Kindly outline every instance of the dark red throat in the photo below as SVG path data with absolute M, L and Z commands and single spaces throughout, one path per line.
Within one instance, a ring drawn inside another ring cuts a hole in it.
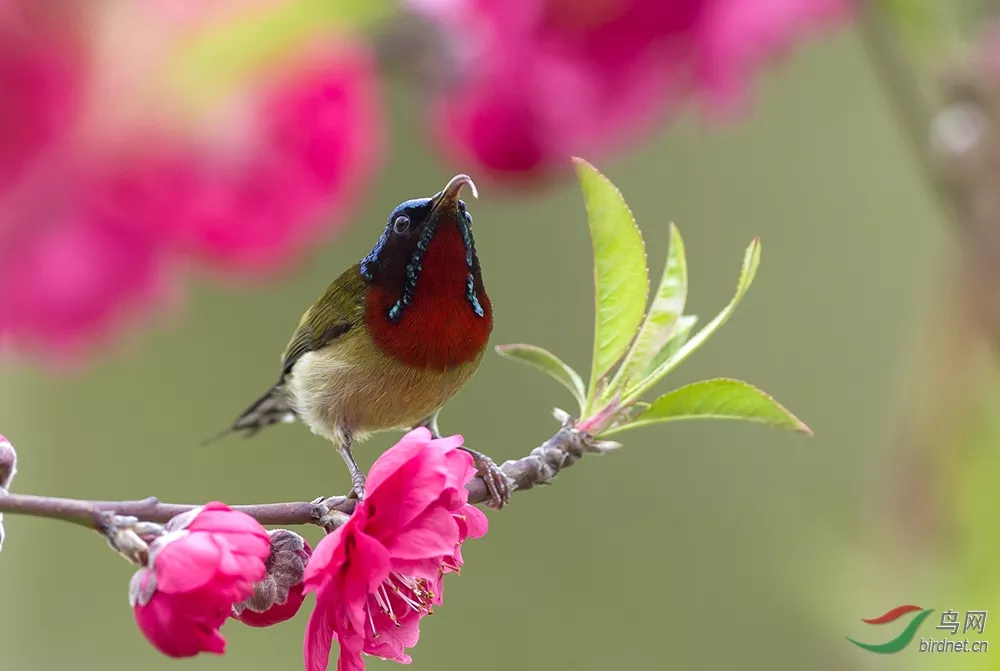
M 411 302 L 398 322 L 391 321 L 387 315 L 400 296 L 403 287 L 372 285 L 367 288 L 365 321 L 376 345 L 389 356 L 411 367 L 440 371 L 451 369 L 477 359 L 487 345 L 493 324 L 491 304 L 480 279 L 476 278 L 478 300 L 483 312 L 482 316 L 477 314 L 467 295 L 469 268 L 466 262 L 466 250 L 460 231 L 453 222 L 440 224 L 421 262 L 422 268 Z

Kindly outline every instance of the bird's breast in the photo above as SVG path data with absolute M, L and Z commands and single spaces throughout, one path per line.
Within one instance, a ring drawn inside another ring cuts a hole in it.
M 492 306 L 478 274 L 473 278 L 466 257 L 465 245 L 454 226 L 447 226 L 436 235 L 422 260 L 420 271 L 409 304 L 402 307 L 398 320 L 390 319 L 390 312 L 400 299 L 401 287 L 369 285 L 366 290 L 365 325 L 377 349 L 400 363 L 423 370 L 444 371 L 479 359 L 487 345 L 493 326 Z
M 397 428 L 412 426 L 444 405 L 475 373 L 481 357 L 444 371 L 428 371 L 415 368 L 389 358 L 376 348 L 371 340 L 359 332 L 352 332 L 323 349 L 308 353 L 296 362 L 288 381 L 291 402 L 302 419 L 316 433 L 334 440 L 342 429 L 348 429 L 356 435 Z

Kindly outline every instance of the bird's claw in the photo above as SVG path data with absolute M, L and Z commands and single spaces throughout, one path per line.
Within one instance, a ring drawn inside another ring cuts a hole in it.
M 364 500 L 365 492 L 366 477 L 365 474 L 358 471 L 352 475 L 352 491 L 348 494 L 348 498 L 356 498 L 359 503 Z
M 480 454 L 475 459 L 474 463 L 478 470 L 476 474 L 483 478 L 491 497 L 487 505 L 492 508 L 500 510 L 510 502 L 511 490 L 511 484 L 509 479 L 490 457 Z
M 331 499 L 322 496 L 314 499 L 310 502 L 316 507 L 315 516 L 315 524 L 319 526 L 329 533 L 345 523 L 346 523 L 350 516 L 337 510 L 331 510 L 328 504 Z

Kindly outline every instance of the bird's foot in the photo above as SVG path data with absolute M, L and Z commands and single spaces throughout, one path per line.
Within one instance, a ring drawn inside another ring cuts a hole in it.
M 473 457 L 478 476 L 483 478 L 491 497 L 488 506 L 499 510 L 509 503 L 512 490 L 511 482 L 508 478 L 489 456 L 467 447 L 463 446 L 460 449 L 468 453 Z M 429 429 L 433 438 L 442 438 L 437 423 L 437 411 L 434 414 L 424 419 L 419 425 Z
M 353 488 L 351 492 L 349 493 L 348 498 L 356 498 L 359 503 L 364 500 L 365 493 L 366 475 L 359 470 L 357 470 L 351 474 Z
M 350 516 L 338 510 L 331 510 L 329 506 L 330 501 L 338 500 L 342 497 L 335 497 L 335 499 L 330 499 L 321 495 L 310 502 L 316 507 L 315 515 L 316 519 L 315 523 L 329 533 L 346 523 L 349 520 Z
M 347 498 L 356 498 L 359 502 L 364 499 L 365 489 L 366 475 L 357 464 L 351 451 L 351 444 L 352 440 L 350 431 L 343 430 L 340 442 L 337 445 L 337 450 L 344 460 L 350 472 L 353 488 Z
M 489 456 L 463 446 L 462 449 L 472 455 L 477 469 L 477 473 L 485 482 L 491 498 L 487 505 L 500 511 L 509 502 L 512 490 L 510 480 Z

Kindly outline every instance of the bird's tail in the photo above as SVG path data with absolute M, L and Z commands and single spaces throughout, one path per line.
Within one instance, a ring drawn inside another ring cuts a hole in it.
M 252 436 L 265 427 L 281 422 L 290 422 L 295 420 L 295 412 L 291 407 L 283 384 L 279 383 L 274 386 L 252 404 L 234 421 L 232 425 L 216 435 L 204 441 L 202 445 L 210 444 L 234 432 L 245 431 L 245 437 Z

